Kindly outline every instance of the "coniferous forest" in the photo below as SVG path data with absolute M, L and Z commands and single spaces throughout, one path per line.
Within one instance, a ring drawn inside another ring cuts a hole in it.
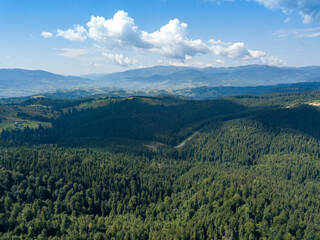
M 70 100 L 55 100 L 44 98 L 33 98 L 21 103 L 0 104 L 0 239 L 240 239 L 320 239 L 320 106 L 320 92 L 307 93 L 231 96 L 215 100 L 196 101 L 172 96 L 115 98 L 99 96 Z

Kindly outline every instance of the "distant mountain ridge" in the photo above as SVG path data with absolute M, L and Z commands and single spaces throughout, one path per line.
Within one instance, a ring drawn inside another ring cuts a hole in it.
M 291 84 L 301 82 L 320 82 L 320 67 L 318 66 L 296 68 L 294 67 L 277 67 L 265 65 L 248 65 L 246 66 L 230 67 L 212 68 L 214 67 L 202 68 L 167 66 L 157 66 L 107 74 L 92 74 L 80 76 L 65 76 L 44 71 L 38 70 L 10 69 L 0 69 L 0 98 L 11 97 L 18 97 L 60 90 L 82 89 L 111 87 L 113 88 L 144 92 L 152 90 L 169 92 L 176 91 L 183 89 L 189 89 L 207 87 L 245 87 L 268 86 L 279 84 Z
M 65 76 L 45 71 L 39 70 L 12 69 L 0 69 L 0 97 L 10 97 L 23 96 L 40 93 L 42 92 L 55 91 L 59 89 L 71 89 L 80 87 L 85 86 L 92 86 L 92 80 L 87 79 L 76 76 Z
M 49 82 L 54 85 L 60 85 L 61 83 L 65 84 L 82 83 L 89 83 L 89 80 L 76 76 L 65 76 L 45 71 L 39 70 L 12 69 L 0 69 L 0 78 L 1 84 L 2 86 L 5 81 L 9 84 L 7 85 L 16 84 L 20 84 L 22 83 L 27 86 L 32 85 L 36 83 L 49 83 Z
M 248 66 L 214 68 L 212 67 L 204 68 L 181 67 L 167 66 L 157 66 L 149 68 L 130 70 L 123 72 L 107 74 L 84 75 L 86 77 L 109 86 L 131 89 L 145 89 L 149 88 L 160 89 L 180 89 L 188 87 L 194 87 L 207 86 L 211 87 L 228 86 L 242 86 L 240 87 L 267 85 L 283 84 L 287 84 L 299 82 L 314 82 L 320 80 L 320 66 L 296 68 L 292 67 L 276 67 L 265 65 L 247 65 Z

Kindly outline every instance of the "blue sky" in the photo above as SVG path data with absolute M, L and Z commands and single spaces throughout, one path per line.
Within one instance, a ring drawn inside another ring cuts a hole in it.
M 78 75 L 92 73 L 104 73 L 157 65 L 169 65 L 202 67 L 213 66 L 219 67 L 252 64 L 267 64 L 279 66 L 299 66 L 320 65 L 320 0 L 314 0 L 192 0 L 119 0 L 115 1 L 79 0 L 0 0 L 0 68 L 14 68 L 41 69 L 57 73 Z

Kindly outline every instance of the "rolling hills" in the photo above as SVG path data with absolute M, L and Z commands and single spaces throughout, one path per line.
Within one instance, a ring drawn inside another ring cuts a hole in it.
M 112 98 L 106 97 L 66 100 L 49 99 L 41 97 L 30 99 L 22 103 L 0 105 L 1 118 L 5 120 L 16 117 L 26 122 L 38 120 L 49 125 L 35 128 L 26 126 L 3 129 L 0 136 L 0 239 L 62 239 L 213 239 L 320 239 L 319 215 L 320 147 L 319 109 L 320 96 L 318 92 L 306 93 L 286 93 L 255 96 L 247 95 L 230 96 L 214 100 L 189 100 L 174 96 Z
M 0 98 L 18 97 L 50 92 L 75 90 L 76 91 L 105 92 L 116 95 L 127 96 L 116 93 L 122 90 L 122 94 L 133 95 L 142 95 L 177 94 L 200 99 L 219 97 L 230 93 L 235 94 L 262 94 L 275 91 L 279 88 L 292 88 L 291 84 L 302 82 L 319 82 L 320 78 L 320 67 L 308 67 L 296 68 L 282 67 L 282 68 L 263 65 L 249 65 L 247 66 L 216 68 L 211 67 L 199 69 L 199 68 L 164 66 L 158 66 L 147 68 L 130 70 L 123 72 L 107 74 L 92 74 L 79 77 L 75 76 L 64 76 L 44 71 L 16 69 L 0 69 Z M 275 86 L 279 84 L 287 84 L 283 86 Z

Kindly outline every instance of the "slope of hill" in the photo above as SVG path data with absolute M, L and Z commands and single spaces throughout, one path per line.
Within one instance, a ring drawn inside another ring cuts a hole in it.
M 3 118 L 8 114 L 9 108 L 14 109 L 22 116 L 32 118 L 45 114 L 46 120 L 52 123 L 52 128 L 5 130 L 0 135 L 0 239 L 207 239 L 320 239 L 320 200 L 320 122 L 320 93 L 297 93 L 260 96 L 236 96 L 223 99 L 206 101 L 193 101 L 170 97 L 157 98 L 133 97 L 122 99 L 61 100 L 52 100 L 41 98 L 30 100 L 20 105 L 4 106 Z M 180 149 L 173 147 L 185 136 L 187 141 Z

